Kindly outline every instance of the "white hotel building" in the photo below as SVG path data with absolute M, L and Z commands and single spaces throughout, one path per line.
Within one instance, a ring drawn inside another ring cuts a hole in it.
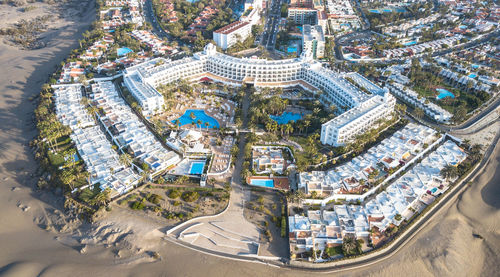
M 309 52 L 305 52 L 298 58 L 282 60 L 269 60 L 254 58 L 236 58 L 217 52 L 214 45 L 208 44 L 203 51 L 177 61 L 172 61 L 161 58 L 154 59 L 127 69 L 124 73 L 124 82 L 131 92 L 139 101 L 145 114 L 154 113 L 160 110 L 163 103 L 163 96 L 154 89 L 159 85 L 173 82 L 183 78 L 192 81 L 198 81 L 203 78 L 207 78 L 230 85 L 237 86 L 249 84 L 259 87 L 291 87 L 298 86 L 315 93 L 322 91 L 319 101 L 328 106 L 333 105 L 337 106 L 340 112 L 350 111 L 322 125 L 321 143 L 332 145 L 342 145 L 356 135 L 372 126 L 378 119 L 387 117 L 394 109 L 395 100 L 388 92 L 382 95 L 366 94 L 334 71 L 322 67 L 320 63 L 314 60 Z

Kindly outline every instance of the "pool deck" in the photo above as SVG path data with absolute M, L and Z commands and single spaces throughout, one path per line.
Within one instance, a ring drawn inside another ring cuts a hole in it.
M 288 177 L 279 176 L 279 177 L 258 176 L 253 176 L 251 177 L 247 177 L 247 183 L 254 187 L 268 188 L 270 189 L 289 190 L 290 188 L 289 181 Z M 263 180 L 272 179 L 274 182 L 274 187 L 272 188 L 263 186 L 251 185 L 251 179 L 260 180 L 258 179 Z

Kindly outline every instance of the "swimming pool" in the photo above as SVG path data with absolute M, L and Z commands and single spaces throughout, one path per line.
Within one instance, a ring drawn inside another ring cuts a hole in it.
M 217 120 L 207 115 L 204 110 L 200 110 L 188 109 L 190 110 L 186 110 L 184 114 L 178 119 L 179 121 L 179 126 L 183 126 L 185 125 L 194 123 L 199 128 L 219 128 L 219 124 Z M 202 121 L 201 122 L 201 127 L 198 123 L 198 120 Z M 171 122 L 175 124 L 175 119 Z M 205 123 L 208 123 L 208 126 L 205 125 Z
M 271 179 L 251 179 L 250 184 L 255 186 L 266 187 L 273 188 L 274 186 L 274 181 Z
M 293 53 L 297 52 L 297 48 L 295 47 L 287 47 L 287 52 L 289 53 Z
M 205 165 L 205 161 L 201 161 L 203 162 L 193 162 L 191 165 L 189 173 L 192 174 L 200 175 L 204 172 L 203 171 Z
M 292 120 L 296 121 L 301 119 L 303 115 L 296 113 L 285 112 L 279 116 L 271 115 L 270 114 L 270 118 L 278 123 L 279 125 L 286 124 Z
M 479 65 L 475 64 L 473 64 L 472 63 L 471 68 L 475 69 L 479 68 Z
M 382 14 L 381 13 L 378 9 L 370 9 L 369 12 L 378 14 Z
M 409 41 L 411 42 L 407 42 L 402 45 L 409 46 L 414 45 L 418 42 L 414 41 Z
M 455 95 L 451 92 L 448 91 L 448 90 L 440 88 L 436 89 L 436 91 L 440 93 L 439 94 L 436 98 L 440 100 L 446 97 L 456 98 L 455 97 Z
M 472 73 L 467 76 L 471 78 L 475 78 L 478 76 L 476 74 Z
M 434 187 L 434 188 L 431 189 L 431 192 L 434 194 L 437 190 L 438 189 Z
M 118 48 L 117 51 L 117 55 L 119 56 L 123 56 L 131 52 L 133 52 L 130 48 L 126 47 L 121 47 L 123 48 Z

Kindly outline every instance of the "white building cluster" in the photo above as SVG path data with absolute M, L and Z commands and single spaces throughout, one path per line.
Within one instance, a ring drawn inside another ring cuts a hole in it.
M 349 162 L 336 167 L 327 171 L 323 171 L 301 172 L 299 175 L 298 188 L 304 190 L 308 194 L 315 192 L 319 195 L 326 194 L 330 194 L 361 193 L 358 188 L 362 185 L 359 183 L 368 181 L 369 175 L 377 170 L 381 173 L 385 170 L 399 166 L 408 162 L 419 152 L 423 150 L 425 144 L 429 144 L 436 139 L 436 131 L 425 126 L 409 123 L 409 124 L 389 137 L 370 149 L 364 154 L 354 158 Z
M 81 84 L 67 85 L 54 86 L 55 91 L 54 95 L 55 99 L 56 113 L 59 120 L 65 125 L 69 126 L 72 130 L 71 139 L 75 144 L 79 154 L 86 166 L 86 169 L 89 173 L 89 178 L 90 184 L 100 184 L 101 189 L 111 188 L 112 195 L 125 193 L 138 183 L 140 177 L 133 172 L 131 168 L 125 166 L 119 162 L 119 157 L 116 151 L 112 149 L 112 145 L 101 130 L 92 117 L 80 103 L 82 98 Z
M 99 108 L 102 112 L 98 113 L 98 118 L 106 131 L 113 141 L 118 147 L 120 151 L 129 153 L 139 161 L 146 164 L 151 172 L 151 176 L 154 176 L 177 164 L 181 159 L 179 155 L 173 151 L 165 149 L 161 144 L 134 113 L 119 95 L 113 83 L 109 82 L 100 82 L 92 85 L 92 93 L 91 98 L 95 106 Z
M 397 83 L 389 84 L 385 85 L 389 88 L 390 92 L 398 97 L 407 103 L 414 107 L 422 109 L 426 115 L 435 120 L 442 123 L 445 123 L 450 121 L 453 115 L 439 106 L 431 102 L 424 97 L 419 97 L 418 93 L 408 88 L 401 84 Z
M 368 95 L 344 79 L 340 74 L 325 68 L 318 62 L 312 59 L 310 52 L 305 52 L 298 58 L 283 60 L 268 60 L 253 58 L 236 58 L 217 52 L 214 45 L 208 44 L 203 51 L 181 60 L 171 61 L 159 58 L 126 69 L 124 73 L 125 84 L 130 91 L 142 106 L 143 113 L 152 114 L 161 111 L 164 103 L 163 97 L 154 88 L 161 84 L 171 83 L 180 79 L 199 80 L 203 78 L 208 78 L 231 85 L 239 86 L 245 83 L 254 85 L 258 87 L 286 87 L 301 86 L 305 89 L 315 92 L 322 90 L 320 101 L 327 106 L 334 105 L 342 112 L 350 110 L 337 118 L 323 124 L 321 140 L 324 144 L 342 145 L 364 130 L 368 129 L 379 119 L 388 117 L 394 109 L 395 99 L 388 93 L 381 95 Z M 345 134 L 345 130 L 353 130 Z
M 313 250 L 323 251 L 326 247 L 333 247 L 341 245 L 344 237 L 348 235 L 367 240 L 369 235 L 373 241 L 377 239 L 375 231 L 371 236 L 370 231 L 375 227 L 381 232 L 392 226 L 399 226 L 403 220 L 412 218 L 414 214 L 422 211 L 425 206 L 431 204 L 437 196 L 448 189 L 451 180 L 444 180 L 439 173 L 446 165 L 457 166 L 466 158 L 466 153 L 453 142 L 448 140 L 425 158 L 417 165 L 390 185 L 381 193 L 363 205 L 334 205 L 333 210 L 313 211 L 307 211 L 307 216 L 298 215 L 290 216 L 289 221 L 290 249 L 297 253 Z
M 404 55 L 414 55 L 419 54 L 427 50 L 427 49 L 431 49 L 431 51 L 435 51 L 441 49 L 445 44 L 447 47 L 451 47 L 461 39 L 464 37 L 461 35 L 454 35 L 454 36 L 427 42 L 411 46 L 394 49 L 384 50 L 384 55 L 389 58 L 395 58 L 400 57 Z

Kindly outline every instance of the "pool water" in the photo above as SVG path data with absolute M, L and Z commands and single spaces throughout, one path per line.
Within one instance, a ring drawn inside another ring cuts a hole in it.
M 274 186 L 274 181 L 271 179 L 251 179 L 250 184 L 255 186 L 266 187 L 273 188 Z
M 285 112 L 279 116 L 271 115 L 270 114 L 270 118 L 278 123 L 279 125 L 286 124 L 292 120 L 296 121 L 301 119 L 303 115 L 296 113 Z
M 473 64 L 472 63 L 471 68 L 475 69 L 479 68 L 479 65 L 475 64 Z
M 436 89 L 436 91 L 440 93 L 439 94 L 436 98 L 440 100 L 446 97 L 456 98 L 455 97 L 455 95 L 451 92 L 448 91 L 448 90 L 440 88 Z
M 195 174 L 200 175 L 204 172 L 203 171 L 205 165 L 205 161 L 201 162 L 193 162 L 191 165 L 190 170 L 190 174 Z
M 409 41 L 411 42 L 407 42 L 402 45 L 409 46 L 414 45 L 418 42 L 414 41 Z
M 121 47 L 123 48 L 118 48 L 117 51 L 117 55 L 119 56 L 123 56 L 131 52 L 133 52 L 130 48 L 126 47 Z
M 478 76 L 476 74 L 472 73 L 467 76 L 471 78 L 475 78 Z
M 297 52 L 297 48 L 295 47 L 287 47 L 287 52 L 289 53 L 293 53 Z
M 438 189 L 434 187 L 434 188 L 431 189 L 431 192 L 434 194 L 437 190 Z
M 188 124 L 192 124 L 193 122 L 195 123 L 197 128 L 219 128 L 219 124 L 217 120 L 207 115 L 204 110 L 199 110 L 189 109 L 191 110 L 186 110 L 184 114 L 178 119 L 179 121 L 179 126 L 183 126 Z M 199 119 L 201 121 L 201 125 L 197 124 Z M 175 124 L 175 119 L 171 122 Z M 208 127 L 204 124 L 208 122 Z M 192 113 L 194 117 L 190 117 Z

